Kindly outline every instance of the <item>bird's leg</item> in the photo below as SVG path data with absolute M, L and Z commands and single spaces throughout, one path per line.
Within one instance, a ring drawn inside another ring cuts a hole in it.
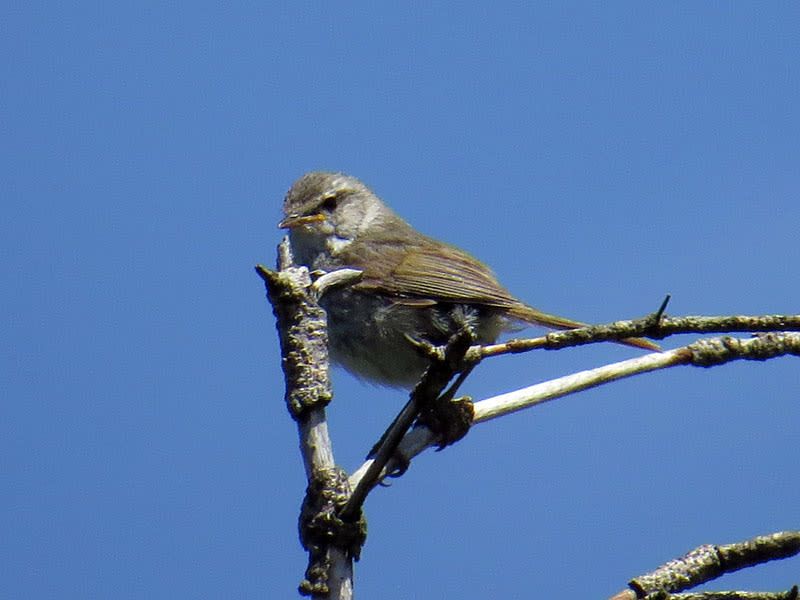
M 475 339 L 475 335 L 471 327 L 464 323 L 451 338 L 441 354 L 437 350 L 442 350 L 424 342 L 414 341 L 431 361 L 421 379 L 412 391 L 408 402 L 369 453 L 368 458 L 377 458 L 384 453 L 384 447 L 391 441 L 394 446 L 392 454 L 402 437 L 416 420 L 427 425 L 440 434 L 443 447 L 463 437 L 471 424 L 472 414 L 471 401 L 467 409 L 463 408 L 467 403 L 453 400 L 453 396 L 473 367 L 464 365 L 464 357 Z M 459 377 L 445 393 L 441 392 L 457 372 Z M 399 476 L 407 469 L 407 463 L 395 471 L 391 476 Z M 460 424 L 454 428 L 450 427 L 450 423 Z M 457 413 L 453 414 L 455 408 Z
M 449 381 L 454 374 L 458 374 L 454 382 L 443 392 L 424 397 L 425 403 L 421 403 L 419 415 L 415 426 L 425 426 L 438 434 L 440 450 L 465 436 L 471 426 L 474 413 L 471 399 L 467 397 L 455 399 L 455 394 L 474 368 L 475 364 L 465 362 L 464 359 L 469 349 L 476 340 L 474 311 L 457 309 L 451 311 L 460 329 L 450 339 L 445 350 L 443 365 Z

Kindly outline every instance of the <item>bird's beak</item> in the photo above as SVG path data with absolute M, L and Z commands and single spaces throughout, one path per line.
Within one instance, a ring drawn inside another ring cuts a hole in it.
M 308 215 L 301 215 L 293 214 L 288 216 L 279 222 L 278 227 L 282 229 L 291 229 L 305 225 L 324 221 L 326 217 L 320 213 Z

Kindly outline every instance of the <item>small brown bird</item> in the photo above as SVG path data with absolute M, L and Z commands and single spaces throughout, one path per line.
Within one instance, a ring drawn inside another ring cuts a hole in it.
M 356 284 L 327 292 L 320 301 L 328 314 L 331 357 L 355 375 L 380 384 L 409 387 L 417 383 L 428 362 L 407 338 L 423 340 L 436 345 L 443 344 L 465 325 L 471 328 L 479 344 L 493 343 L 502 331 L 512 329 L 521 322 L 559 329 L 582 327 L 583 323 L 540 311 L 518 300 L 501 285 L 488 267 L 462 250 L 419 233 L 387 206 L 358 179 L 341 173 L 311 172 L 296 181 L 286 195 L 283 209 L 285 217 L 278 226 L 288 228 L 295 261 L 312 269 L 328 271 L 346 267 L 361 270 L 364 277 Z M 637 338 L 622 340 L 625 344 L 646 349 L 659 349 L 653 342 Z

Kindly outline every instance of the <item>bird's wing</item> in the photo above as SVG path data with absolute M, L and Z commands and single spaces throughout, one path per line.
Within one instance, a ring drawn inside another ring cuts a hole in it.
M 478 304 L 506 309 L 520 304 L 497 280 L 491 270 L 466 253 L 452 246 L 420 236 L 413 244 L 393 242 L 390 238 L 381 245 L 380 251 L 373 254 L 364 263 L 364 278 L 357 286 L 361 290 L 374 291 L 402 299 L 434 300 L 438 302 Z
M 568 329 L 585 326 L 584 323 L 540 311 L 517 300 L 499 283 L 489 268 L 455 247 L 419 235 L 412 245 L 401 237 L 384 236 L 378 243 L 372 242 L 361 248 L 350 248 L 351 262 L 363 271 L 363 278 L 354 288 L 393 297 L 397 302 L 424 307 L 438 303 L 471 304 L 504 309 L 510 317 L 530 323 L 558 329 Z M 657 344 L 640 338 L 620 339 L 621 344 L 652 350 L 660 350 Z

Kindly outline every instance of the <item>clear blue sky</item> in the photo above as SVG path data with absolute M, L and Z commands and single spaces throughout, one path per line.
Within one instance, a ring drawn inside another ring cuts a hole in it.
M 362 178 L 418 228 L 468 249 L 490 264 L 513 292 L 541 309 L 595 322 L 638 316 L 656 309 L 665 293 L 672 293 L 671 314 L 798 313 L 800 201 L 800 4 L 794 2 L 676 3 L 428 3 L 376 9 L 374 4 L 289 2 L 177 6 L 33 3 L 3 8 L 0 167 L 4 216 L 0 223 L 0 350 L 0 598 L 291 598 L 306 562 L 295 531 L 304 484 L 294 427 L 285 410 L 273 318 L 253 264 L 274 261 L 282 196 L 295 178 L 311 168 L 342 170 Z M 362 599 L 606 597 L 632 577 L 701 543 L 723 543 L 800 524 L 798 469 L 800 372 L 796 358 L 762 364 L 737 364 L 713 370 L 683 369 L 643 376 L 478 427 L 457 447 L 419 457 L 405 477 L 368 498 L 369 537 L 356 576 Z M 363 385 L 337 369 L 331 423 L 338 461 L 352 470 L 405 399 L 401 392 Z M 611 346 L 498 359 L 480 367 L 464 389 L 477 398 L 633 355 L 634 350 Z M 797 559 L 722 580 L 714 588 L 781 589 L 798 582 Z

